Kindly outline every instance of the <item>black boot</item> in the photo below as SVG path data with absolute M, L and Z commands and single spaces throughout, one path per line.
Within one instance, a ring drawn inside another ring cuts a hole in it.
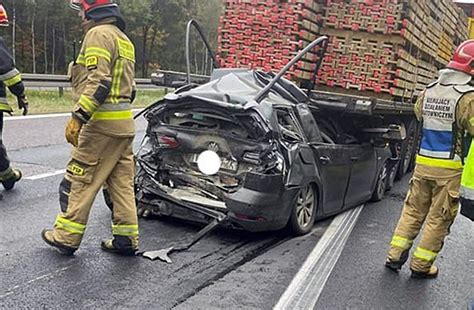
M 3 179 L 2 184 L 7 191 L 12 190 L 14 187 L 15 183 L 22 179 L 22 174 L 20 170 L 16 169 L 12 169 L 12 171 L 9 175 L 5 176 L 4 181 Z
M 409 250 L 403 251 L 400 257 L 400 260 L 396 261 L 394 261 L 388 258 L 387 259 L 385 263 L 385 267 L 386 267 L 393 271 L 398 272 L 400 271 L 403 265 L 407 260 L 409 255 Z
M 77 249 L 62 244 L 54 240 L 52 233 L 52 230 L 50 230 L 44 229 L 41 234 L 42 239 L 49 245 L 59 250 L 61 254 L 68 256 L 70 256 L 74 255 L 74 254 Z
M 101 242 L 101 249 L 107 252 L 127 256 L 133 256 L 139 250 L 134 248 L 133 249 L 130 239 L 126 237 L 119 236 L 115 236 L 114 239 L 112 239 L 106 240 Z
M 424 272 L 416 271 L 412 269 L 411 277 L 413 278 L 424 279 L 433 279 L 437 277 L 439 272 L 439 269 L 435 266 L 433 265 L 429 268 L 431 269 L 427 272 Z

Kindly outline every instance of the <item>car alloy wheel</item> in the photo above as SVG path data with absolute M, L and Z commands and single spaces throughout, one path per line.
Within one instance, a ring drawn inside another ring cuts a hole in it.
M 299 190 L 294 207 L 292 208 L 292 212 L 290 220 L 291 228 L 295 234 L 300 235 L 310 232 L 314 224 L 316 214 L 317 204 L 316 194 L 313 186 L 307 185 Z

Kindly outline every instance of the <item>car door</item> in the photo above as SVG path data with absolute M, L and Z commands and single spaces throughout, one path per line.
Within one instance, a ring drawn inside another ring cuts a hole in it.
M 347 190 L 344 203 L 344 208 L 349 208 L 366 201 L 371 198 L 374 183 L 377 173 L 377 162 L 376 153 L 373 147 L 368 144 L 357 144 L 355 145 L 348 145 L 348 153 L 351 164 L 351 171 Z
M 314 181 L 316 177 L 316 171 L 313 153 L 306 140 L 301 124 L 299 123 L 293 110 L 287 107 L 275 107 L 282 143 L 281 147 L 285 148 L 288 155 L 289 166 L 288 173 L 285 184 L 290 187 L 298 187 L 303 186 Z
M 322 207 L 325 215 L 332 214 L 340 211 L 343 207 L 345 197 L 350 175 L 351 165 L 349 154 L 349 149 L 346 145 L 328 144 L 316 144 L 312 146 L 315 158 L 318 164 L 319 172 L 321 179 L 323 198 L 323 205 Z

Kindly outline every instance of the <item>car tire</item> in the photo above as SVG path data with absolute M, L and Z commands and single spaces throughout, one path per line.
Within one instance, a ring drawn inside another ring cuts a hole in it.
M 291 210 L 291 214 L 289 222 L 289 227 L 294 235 L 303 235 L 309 233 L 313 228 L 316 216 L 318 203 L 318 195 L 315 189 L 315 187 L 309 184 L 299 190 L 296 196 L 296 200 Z
M 384 197 L 386 190 L 387 183 L 387 179 L 390 177 L 388 169 L 388 162 L 385 162 L 382 169 L 381 169 L 377 178 L 376 187 L 375 185 L 374 191 L 372 195 L 371 201 L 378 202 L 376 201 L 381 201 Z

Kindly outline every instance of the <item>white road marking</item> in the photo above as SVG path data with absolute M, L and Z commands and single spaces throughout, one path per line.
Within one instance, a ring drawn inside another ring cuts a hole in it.
M 4 120 L 7 121 L 28 120 L 35 119 L 53 118 L 66 117 L 71 115 L 71 113 L 56 113 L 54 114 L 44 114 L 34 115 L 20 116 L 4 117 Z
M 36 115 L 18 116 L 13 116 L 9 117 L 9 116 L 4 117 L 5 122 L 6 121 L 10 121 L 27 120 L 36 119 L 55 118 L 68 117 L 72 114 L 70 113 L 55 113 L 51 114 L 40 114 Z M 139 112 L 143 110 L 144 109 L 132 109 L 133 112 Z
M 67 171 L 64 169 L 60 170 L 58 170 L 54 172 L 40 174 L 23 178 L 26 180 L 37 180 L 46 178 L 62 174 L 63 174 Z
M 5 294 L 1 295 L 0 296 L 0 300 L 5 298 L 13 294 L 17 290 L 27 286 L 31 284 L 44 279 L 53 278 L 57 275 L 58 275 L 67 270 L 71 268 L 74 265 L 70 265 L 59 269 L 53 272 L 46 274 L 40 276 L 25 282 L 19 285 L 17 285 L 7 290 Z
M 334 219 L 309 256 L 292 281 L 290 285 L 281 297 L 274 309 L 274 310 L 293 309 L 314 309 L 322 291 L 339 258 L 346 243 L 357 221 L 364 206 L 363 205 L 339 215 Z

